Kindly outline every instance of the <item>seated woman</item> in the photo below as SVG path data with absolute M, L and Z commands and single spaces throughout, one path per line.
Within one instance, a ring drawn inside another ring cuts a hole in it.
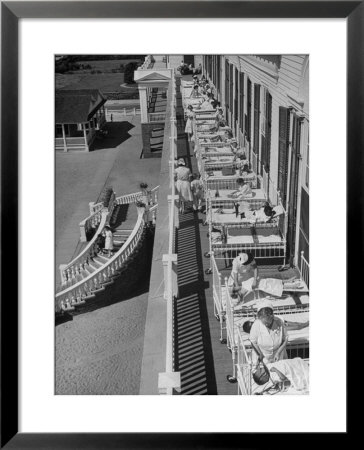
M 197 85 L 195 85 L 192 90 L 190 97 L 190 98 L 194 98 L 201 97 L 199 90 L 199 86 Z
M 212 110 L 214 109 L 211 103 L 212 99 L 212 95 L 209 93 L 208 93 L 206 98 L 202 104 L 200 106 L 201 109 L 204 110 Z
M 245 182 L 243 178 L 238 178 L 236 182 L 237 182 L 238 186 L 238 190 L 234 191 L 231 195 L 232 196 L 236 199 L 241 200 L 245 197 L 248 197 L 252 195 L 252 190 L 249 182 Z
M 223 142 L 230 144 L 231 142 L 232 137 L 233 139 L 233 134 L 231 129 L 229 128 L 227 129 L 226 129 L 223 136 L 221 137 Z
M 215 120 L 216 128 L 218 129 L 226 126 L 226 122 L 223 113 L 223 108 L 218 106 L 217 105 L 217 110 L 215 116 Z
M 232 138 L 230 142 L 230 147 L 235 156 L 243 157 L 241 158 L 245 160 L 246 160 L 246 156 L 244 150 L 239 147 L 238 148 L 238 144 L 236 138 Z

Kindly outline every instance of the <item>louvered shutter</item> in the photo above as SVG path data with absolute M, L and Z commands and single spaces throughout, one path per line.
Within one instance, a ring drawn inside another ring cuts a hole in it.
M 293 114 L 292 119 L 292 152 L 291 159 L 290 182 L 290 191 L 289 200 L 288 219 L 287 248 L 290 264 L 292 264 L 295 253 L 296 239 L 297 206 L 299 167 L 300 151 L 301 129 L 300 121 L 296 114 Z
M 239 80 L 238 71 L 236 67 L 235 70 L 235 96 L 234 109 L 235 125 L 237 122 L 239 117 L 238 113 L 239 95 Z
M 233 108 L 233 103 L 234 85 L 233 74 L 234 74 L 233 70 L 234 68 L 232 64 L 230 64 L 230 81 L 229 79 L 230 84 L 229 91 L 230 93 L 229 106 L 231 112 Z
M 243 121 L 244 119 L 244 73 L 240 73 L 240 90 L 239 88 L 240 96 L 240 111 L 239 115 L 240 119 L 240 128 L 243 133 L 244 125 Z
M 255 154 L 259 156 L 259 145 L 260 125 L 260 121 L 259 123 L 260 115 L 260 85 L 256 84 L 254 86 L 254 138 L 253 149 Z M 259 166 L 259 160 L 258 162 L 258 168 Z
M 226 59 L 225 62 L 225 104 L 226 114 L 228 114 L 229 108 L 229 64 Z
M 271 138 L 271 128 L 272 106 L 272 97 L 267 89 L 264 93 L 265 102 L 264 100 L 264 108 L 263 112 L 264 116 L 264 131 L 262 128 L 261 140 L 262 138 L 261 150 L 262 148 L 261 161 L 265 168 L 266 172 L 269 172 L 270 160 Z
M 221 57 L 219 54 L 217 57 L 217 88 L 218 92 L 221 92 Z
M 289 120 L 290 115 L 288 109 L 284 107 L 279 107 L 279 143 L 278 166 L 278 189 L 280 192 L 282 201 L 284 206 L 286 206 L 287 188 L 288 157 L 289 133 Z
M 247 110 L 245 127 L 247 139 L 250 143 L 251 141 L 251 125 L 252 105 L 252 84 L 249 78 L 247 80 Z

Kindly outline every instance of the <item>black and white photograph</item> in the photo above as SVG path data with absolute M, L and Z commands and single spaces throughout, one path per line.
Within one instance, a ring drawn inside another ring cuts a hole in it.
M 309 395 L 309 378 L 309 54 L 226 54 L 148 55 L 68 54 L 55 57 L 55 395 Z

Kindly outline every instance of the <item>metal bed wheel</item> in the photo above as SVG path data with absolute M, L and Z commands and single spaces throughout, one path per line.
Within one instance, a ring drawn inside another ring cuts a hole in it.
M 228 376 L 226 377 L 228 382 L 231 383 L 236 383 L 237 381 L 238 380 L 234 377 L 230 375 L 226 375 Z
M 227 343 L 227 339 L 226 338 L 222 338 L 221 340 L 220 338 L 220 343 L 222 344 L 226 344 Z
M 210 252 L 205 252 L 204 255 L 204 257 L 209 258 L 210 258 L 211 254 L 210 256 Z
M 205 270 L 205 274 L 208 275 L 212 274 L 212 270 L 213 269 L 209 268 Z

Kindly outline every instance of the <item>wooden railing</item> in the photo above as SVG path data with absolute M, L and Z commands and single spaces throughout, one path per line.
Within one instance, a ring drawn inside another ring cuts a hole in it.
M 124 265 L 129 257 L 134 251 L 142 237 L 145 223 L 144 218 L 144 211 L 138 211 L 138 219 L 132 233 L 117 253 L 114 254 L 107 263 L 91 274 L 80 281 L 76 284 L 67 288 L 56 294 L 55 303 L 56 311 L 73 309 L 76 305 L 85 303 L 87 298 L 94 295 L 94 293 L 104 289 L 104 284 L 117 275 Z

